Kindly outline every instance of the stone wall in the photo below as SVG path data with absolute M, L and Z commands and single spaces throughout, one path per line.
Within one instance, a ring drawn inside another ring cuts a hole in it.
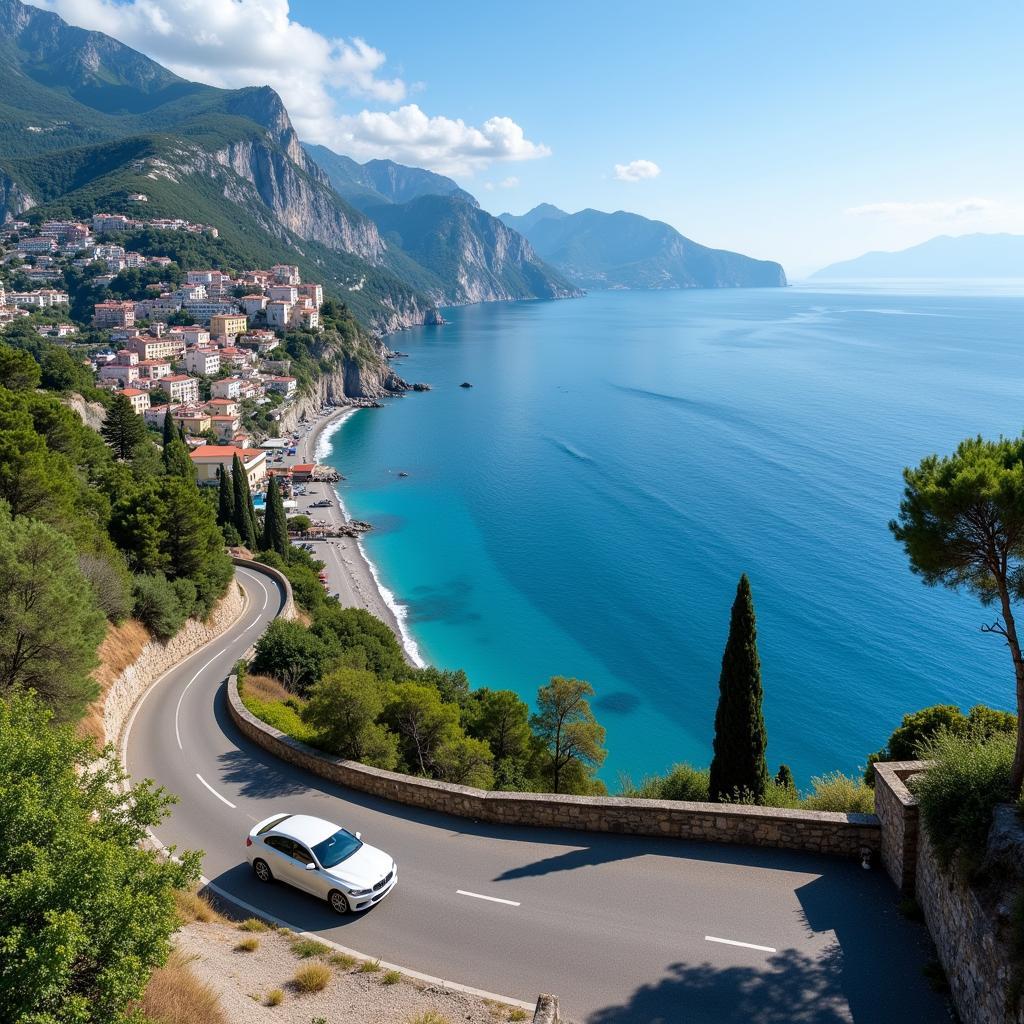
M 207 620 L 188 619 L 174 636 L 165 643 L 154 639 L 144 646 L 138 658 L 121 673 L 109 689 L 104 699 L 103 719 L 106 742 L 117 742 L 133 707 L 152 683 L 170 668 L 228 629 L 241 615 L 245 606 L 245 594 L 233 579 L 226 594 L 215 606 Z
M 927 834 L 923 829 L 918 844 L 916 872 L 916 895 L 949 982 L 954 1002 L 964 1024 L 1024 1024 L 1024 1008 L 1007 1006 L 1013 980 L 1013 965 L 1007 936 L 999 934 L 999 909 L 985 905 L 976 893 L 955 870 L 944 870 L 939 863 Z M 1003 916 L 1008 916 L 1008 907 L 1003 907 Z
M 1024 1024 L 1024 1009 L 1007 1007 L 1013 984 L 1009 937 L 1010 899 L 1024 882 L 1024 830 L 1013 806 L 997 807 L 984 872 L 997 881 L 985 891 L 971 887 L 957 868 L 944 869 L 940 864 L 924 827 L 920 823 L 918 802 L 906 785 L 908 778 L 927 769 L 927 761 L 876 763 L 876 808 L 882 827 L 882 863 L 902 894 L 917 898 L 949 983 L 956 1008 L 964 1024 Z
M 866 849 L 875 854 L 880 850 L 880 825 L 875 815 L 833 813 L 759 807 L 618 798 L 486 791 L 385 771 L 326 755 L 286 735 L 256 718 L 244 707 L 238 692 L 237 678 L 232 675 L 227 688 L 230 715 L 244 735 L 274 755 L 340 785 L 404 804 L 480 821 L 507 825 L 557 827 L 596 832 L 655 836 L 751 845 L 857 857 Z

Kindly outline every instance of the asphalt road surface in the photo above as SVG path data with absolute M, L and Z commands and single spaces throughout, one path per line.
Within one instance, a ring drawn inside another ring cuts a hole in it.
M 591 1024 L 725 1024 L 834 1024 L 845 1020 L 872 1024 L 932 1024 L 948 1019 L 944 1001 L 931 991 L 920 970 L 929 956 L 926 932 L 897 913 L 895 891 L 882 872 L 838 859 L 785 852 L 656 839 L 492 826 L 409 808 L 328 784 L 264 753 L 237 733 L 227 715 L 223 684 L 232 667 L 278 610 L 283 595 L 264 575 L 240 568 L 237 577 L 249 596 L 245 614 L 231 630 L 164 676 L 137 707 L 126 741 L 126 762 L 134 778 L 151 777 L 181 797 L 170 818 L 155 831 L 162 843 L 205 851 L 204 874 L 217 886 L 302 930 L 316 932 L 351 949 L 442 978 L 531 1002 L 540 991 L 557 993 L 566 1018 Z M 310 813 L 344 825 L 396 857 L 401 879 L 389 898 L 364 915 L 339 917 L 314 897 L 279 885 L 260 885 L 245 862 L 244 840 L 252 824 L 276 812 Z

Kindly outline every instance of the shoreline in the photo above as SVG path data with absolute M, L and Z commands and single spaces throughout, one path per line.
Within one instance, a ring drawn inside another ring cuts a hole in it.
M 361 607 L 388 625 L 400 643 L 407 660 L 414 666 L 423 667 L 426 663 L 408 627 L 406 608 L 381 581 L 378 568 L 367 555 L 359 538 L 340 538 L 314 542 L 317 556 L 326 564 L 331 593 L 337 593 L 343 606 Z M 303 463 L 325 463 L 332 449 L 331 442 L 347 420 L 363 407 L 346 406 L 334 409 L 325 415 L 317 414 L 308 431 L 298 442 L 296 455 L 292 461 Z M 337 487 L 330 484 L 307 485 L 307 492 L 314 486 L 325 487 L 332 507 L 306 511 L 344 522 L 351 518 Z

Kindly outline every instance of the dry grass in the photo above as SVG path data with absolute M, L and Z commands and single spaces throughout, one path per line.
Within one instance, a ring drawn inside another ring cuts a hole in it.
M 375 973 L 380 971 L 381 967 L 379 959 L 373 960 L 362 961 L 358 968 L 358 973 Z
M 241 941 L 235 945 L 234 950 L 237 952 L 252 952 L 259 948 L 260 940 L 254 937 L 250 937 Z
M 436 1010 L 431 1009 L 410 1019 L 409 1024 L 450 1024 L 449 1020 Z
M 381 984 L 387 986 L 395 985 L 402 981 L 402 976 L 400 972 L 393 970 L 389 970 L 381 977 Z
M 264 932 L 269 930 L 270 926 L 260 919 L 253 917 L 240 922 L 238 926 L 239 930 L 250 932 Z
M 282 989 L 277 988 L 269 991 L 266 996 L 264 1001 L 266 1006 L 276 1006 L 283 1002 L 284 998 L 284 993 Z
M 177 953 L 172 953 L 166 965 L 154 971 L 149 980 L 140 1008 L 146 1019 L 154 1024 L 228 1024 L 221 1008 L 218 995 L 212 987 L 199 980 L 192 971 L 186 959 Z
M 175 904 L 178 916 L 182 924 L 188 924 L 198 921 L 204 923 L 228 923 L 227 919 L 221 914 L 207 897 L 195 891 L 185 891 L 179 890 L 174 893 Z
M 323 990 L 329 982 L 332 976 L 331 970 L 327 965 L 320 963 L 314 963 L 301 968 L 294 977 L 291 983 L 297 991 L 304 993 L 318 992 Z
M 518 1022 L 527 1020 L 529 1016 L 528 1012 L 522 1008 L 518 1007 L 514 1007 L 509 1010 L 507 1018 L 508 1022 Z
M 325 957 L 329 956 L 331 952 L 330 947 L 322 943 L 312 939 L 304 938 L 297 938 L 292 941 L 291 946 L 292 952 L 304 959 L 314 957 Z
M 244 683 L 244 691 L 246 695 L 262 701 L 285 701 L 295 696 L 284 687 L 278 680 L 269 676 L 253 674 L 247 674 Z
M 335 953 L 328 958 L 329 962 L 335 966 L 347 971 L 352 969 L 356 963 L 356 958 L 344 953 Z
M 97 699 L 90 704 L 78 727 L 80 735 L 91 737 L 103 745 L 107 740 L 104 727 L 103 707 L 107 692 L 123 671 L 137 660 L 143 649 L 152 638 L 148 630 L 137 620 L 129 619 L 118 626 L 108 624 L 105 637 L 96 652 L 100 663 L 92 677 L 101 689 Z

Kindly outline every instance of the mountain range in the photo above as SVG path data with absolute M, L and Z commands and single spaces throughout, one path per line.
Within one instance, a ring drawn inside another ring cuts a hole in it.
M 993 278 L 1024 277 L 1024 235 L 975 233 L 961 236 L 941 235 L 907 249 L 893 252 L 875 251 L 850 260 L 834 263 L 812 274 L 813 279 L 958 278 Z
M 0 0 L 0 221 L 23 215 L 88 217 L 95 212 L 124 212 L 129 193 L 145 192 L 147 217 L 180 217 L 219 228 L 216 258 L 225 266 L 296 262 L 306 279 L 323 281 L 326 292 L 342 299 L 361 322 L 379 334 L 424 321 L 437 305 L 497 300 L 575 296 L 585 287 L 714 287 L 786 283 L 780 266 L 697 245 L 665 225 L 632 214 L 585 211 L 571 216 L 545 204 L 522 218 L 494 217 L 451 178 L 381 159 L 361 164 L 324 147 L 301 144 L 282 101 L 269 86 L 227 90 L 186 81 L 144 55 L 106 35 L 70 26 L 56 15 L 12 0 Z
M 541 258 L 553 265 L 572 282 L 587 289 L 653 289 L 786 286 L 786 276 L 779 263 L 754 259 L 731 251 L 708 248 L 685 237 L 668 224 L 621 211 L 609 213 L 588 209 L 572 214 L 543 203 L 523 215 L 501 214 L 501 221 L 525 235 Z

